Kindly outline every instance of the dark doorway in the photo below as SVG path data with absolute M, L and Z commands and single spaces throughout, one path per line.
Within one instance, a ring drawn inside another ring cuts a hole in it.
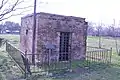
M 70 37 L 70 32 L 61 32 L 60 35 L 60 42 L 59 55 L 59 61 L 68 61 L 69 59 L 69 46 L 70 44 L 69 43 L 70 39 L 69 41 Z

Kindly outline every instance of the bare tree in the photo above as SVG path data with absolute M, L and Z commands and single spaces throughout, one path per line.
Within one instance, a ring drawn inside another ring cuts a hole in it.
M 93 36 L 94 34 L 94 29 L 93 24 L 94 23 L 90 22 L 88 24 L 87 34 Z
M 101 36 L 102 26 L 100 24 L 97 28 L 96 26 L 97 31 L 97 35 L 99 38 L 99 48 L 101 48 Z
M 116 36 L 118 32 L 117 31 L 116 29 L 115 31 L 115 19 L 113 19 L 113 29 L 115 42 L 116 48 L 116 52 L 118 55 L 118 47 L 117 36 Z
M 0 0 L 0 21 L 7 19 L 13 16 L 20 15 L 24 12 L 28 10 L 24 10 L 30 7 L 31 7 L 33 6 L 28 6 L 24 7 L 26 6 L 22 7 L 20 6 L 23 2 L 24 4 L 24 0 L 14 0 L 14 3 L 13 0 Z M 19 11 L 17 14 L 16 11 L 21 10 L 22 8 L 22 11 Z

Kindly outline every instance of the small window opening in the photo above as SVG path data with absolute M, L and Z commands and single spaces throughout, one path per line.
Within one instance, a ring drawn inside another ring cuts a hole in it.
M 28 33 L 28 28 L 26 31 L 26 36 Z
M 25 50 L 25 54 L 27 54 L 27 50 Z

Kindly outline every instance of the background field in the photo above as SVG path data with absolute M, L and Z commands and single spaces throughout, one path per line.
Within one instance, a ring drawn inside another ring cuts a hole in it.
M 89 74 L 87 73 L 83 74 L 85 75 L 80 75 L 79 73 L 79 69 L 78 71 L 75 75 L 75 73 L 66 73 L 62 76 L 64 76 L 64 78 L 58 78 L 60 77 L 54 78 L 47 78 L 40 76 L 35 76 L 30 79 L 32 80 L 81 80 L 81 77 L 84 80 L 120 80 L 120 58 L 116 53 L 116 49 L 115 40 L 112 38 L 105 37 L 103 38 L 102 36 L 102 47 L 110 49 L 112 46 L 113 50 L 112 58 L 112 62 L 111 66 L 103 69 L 99 69 L 91 72 Z M 20 72 L 16 66 L 14 66 L 14 64 L 9 57 L 6 51 L 5 52 L 5 47 L 1 47 L 0 50 L 0 77 L 1 77 L 0 80 L 13 80 L 14 77 L 15 80 L 19 80 L 23 78 L 22 74 Z M 9 40 L 10 40 L 11 43 L 18 47 L 19 47 L 19 35 L 0 35 L 0 37 L 5 38 Z M 87 45 L 89 46 L 98 47 L 98 37 L 93 37 L 89 36 L 87 40 Z M 120 39 L 118 39 L 118 49 L 120 46 Z M 37 79 L 37 77 L 41 77 L 39 78 Z M 77 64 L 76 62 L 75 64 Z M 62 72 L 61 74 L 63 74 Z

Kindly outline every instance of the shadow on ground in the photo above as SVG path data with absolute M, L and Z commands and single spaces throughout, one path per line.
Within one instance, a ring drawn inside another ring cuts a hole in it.
M 114 64 L 110 66 L 106 66 L 105 64 L 101 64 L 99 65 L 91 65 L 90 68 L 83 68 L 79 67 L 74 69 L 70 72 L 71 71 L 62 71 L 58 73 L 53 73 L 46 76 L 48 77 L 44 77 L 47 75 L 44 76 L 42 75 L 38 75 L 29 77 L 29 79 L 27 80 L 120 80 L 120 67 L 118 65 L 114 65 Z

